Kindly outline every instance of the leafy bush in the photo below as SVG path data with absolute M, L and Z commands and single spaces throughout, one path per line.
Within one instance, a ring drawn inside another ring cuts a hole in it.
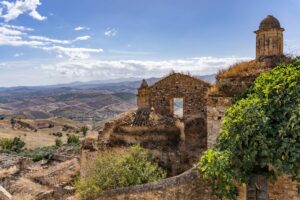
M 300 168 L 300 82 L 300 59 L 296 59 L 291 64 L 279 66 L 269 72 L 263 73 L 257 78 L 253 87 L 245 98 L 237 102 L 227 111 L 222 124 L 222 129 L 218 138 L 215 149 L 207 151 L 200 160 L 200 170 L 212 183 L 215 194 L 219 197 L 226 197 L 230 199 L 236 199 L 237 191 L 235 187 L 235 183 L 249 183 L 251 174 L 263 173 L 269 178 L 274 179 L 283 174 L 287 174 L 292 176 L 296 181 Z
M 20 155 L 25 157 L 29 157 L 30 158 L 35 162 L 45 159 L 48 159 L 56 152 L 57 148 L 56 146 L 50 146 L 48 147 L 41 147 L 30 150 L 26 150 L 19 154 Z
M 87 128 L 89 127 L 84 126 L 82 127 L 81 128 L 81 132 L 82 132 L 85 137 L 89 129 Z
M 18 153 L 23 150 L 24 146 L 25 146 L 25 142 L 20 139 L 22 138 L 16 137 L 12 139 L 0 139 L 0 147 L 2 150 L 15 152 Z
M 62 140 L 58 139 L 56 139 L 55 142 L 55 146 L 57 147 L 61 147 L 63 144 Z
M 67 142 L 67 144 L 72 144 L 77 145 L 75 144 L 80 144 L 80 141 L 79 136 L 75 135 L 68 135 Z
M 108 189 L 112 189 L 143 184 L 156 181 L 162 179 L 166 177 L 166 172 L 155 163 L 151 155 L 145 150 L 139 147 L 133 147 L 130 153 L 124 154 L 123 155 L 111 152 L 107 152 L 99 154 L 92 165 L 90 165 L 87 171 L 87 175 L 84 179 L 80 179 L 75 182 L 75 186 L 82 199 L 94 198 L 101 194 L 101 192 Z

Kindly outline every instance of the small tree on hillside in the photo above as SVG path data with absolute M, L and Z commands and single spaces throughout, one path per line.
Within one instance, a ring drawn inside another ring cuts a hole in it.
M 283 174 L 291 175 L 293 179 L 299 182 L 300 158 L 300 59 L 296 59 L 292 64 L 279 66 L 269 72 L 260 75 L 246 98 L 239 101 L 235 104 L 227 111 L 222 125 L 222 129 L 218 138 L 215 148 L 207 151 L 200 160 L 200 171 L 211 181 L 215 195 L 221 198 L 225 197 L 231 199 L 236 199 L 237 195 L 236 184 L 246 183 L 248 187 L 247 192 L 248 199 L 259 200 L 268 200 L 268 180 L 273 179 Z

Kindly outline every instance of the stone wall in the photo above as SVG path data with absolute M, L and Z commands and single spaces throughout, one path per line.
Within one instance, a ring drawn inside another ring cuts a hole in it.
M 195 78 L 191 76 L 177 73 L 174 73 L 159 81 L 153 85 L 149 87 L 149 94 L 150 106 L 154 108 L 155 111 L 162 115 L 172 115 L 173 108 L 172 105 L 174 98 L 183 98 L 183 116 L 194 115 L 199 115 L 205 119 L 206 117 L 206 106 L 207 92 L 210 85 L 202 80 Z
M 105 192 L 102 196 L 96 200 L 216 200 L 211 194 L 211 190 L 209 184 L 199 175 L 198 170 L 194 168 L 178 176 L 166 179 L 159 182 L 142 185 L 134 187 L 122 188 Z
M 232 102 L 232 98 L 230 97 L 216 96 L 209 96 L 208 101 L 207 110 L 208 108 L 207 117 L 207 144 L 208 148 L 212 148 L 215 143 L 220 131 L 221 127 L 221 123 L 224 117 L 226 111 L 230 106 Z
M 164 200 L 217 200 L 217 198 L 212 195 L 210 184 L 206 181 L 196 168 L 192 168 L 192 169 L 180 175 L 157 182 L 131 187 L 117 189 L 104 192 L 102 196 L 96 200 Z M 278 179 L 276 183 L 269 185 L 269 200 L 299 200 L 300 196 L 297 191 L 296 183 L 292 182 L 290 178 L 286 176 L 283 176 Z M 246 200 L 247 197 L 246 192 L 246 186 L 240 186 L 239 189 L 239 195 L 237 200 Z
M 146 127 L 126 126 L 117 126 L 113 132 L 110 135 L 109 141 L 110 145 L 114 145 L 118 146 L 123 145 L 140 145 L 145 148 L 150 149 L 159 149 L 163 147 L 167 148 L 171 148 L 175 150 L 178 148 L 179 141 L 180 137 L 180 130 L 174 126 L 175 127 L 165 127 L 161 126 L 157 127 Z
M 292 182 L 291 179 L 291 177 L 287 176 L 281 176 L 283 177 L 279 177 L 277 181 L 275 183 L 271 183 L 269 186 L 269 200 L 300 200 L 300 194 L 298 193 L 297 184 L 296 182 Z
M 219 78 L 217 80 L 217 84 L 219 88 L 226 96 L 230 96 L 232 97 L 241 95 L 252 85 L 255 80 L 257 76 L 249 76 L 247 77 L 237 77 Z
M 180 175 L 157 182 L 131 187 L 117 189 L 104 192 L 102 196 L 96 200 L 164 200 L 217 200 L 217 198 L 212 195 L 210 184 L 206 181 L 196 168 L 194 168 Z M 276 183 L 269 185 L 269 200 L 300 200 L 300 196 L 297 191 L 296 183 L 292 182 L 290 178 L 286 176 L 283 176 L 278 179 Z M 246 186 L 240 186 L 239 189 L 239 195 L 237 200 L 246 200 L 247 198 Z

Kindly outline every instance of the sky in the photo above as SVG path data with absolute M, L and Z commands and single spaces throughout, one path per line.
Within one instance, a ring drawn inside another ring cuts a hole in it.
M 0 87 L 19 86 L 48 85 L 80 81 L 105 80 L 129 78 L 139 78 L 160 77 L 173 70 L 196 75 L 205 75 L 212 74 L 237 62 L 255 58 L 255 35 L 253 31 L 257 30 L 261 20 L 268 15 L 272 15 L 279 19 L 284 28 L 285 54 L 300 55 L 300 28 L 299 24 L 300 14 L 300 0 L 135 0 L 0 0 Z

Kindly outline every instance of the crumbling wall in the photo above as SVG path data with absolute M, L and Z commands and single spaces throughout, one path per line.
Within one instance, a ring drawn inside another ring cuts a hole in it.
M 271 183 L 269 186 L 269 200 L 300 200 L 300 195 L 298 192 L 297 186 L 297 182 L 292 182 L 290 176 L 285 175 L 280 177 L 279 177 L 275 183 Z
M 210 85 L 202 80 L 195 78 L 191 76 L 177 73 L 174 73 L 159 81 L 153 85 L 149 87 L 150 95 L 149 93 L 150 102 L 150 106 L 154 108 L 155 111 L 162 115 L 172 115 L 172 102 L 173 98 L 183 98 L 184 103 L 183 108 L 183 116 L 194 115 L 200 115 L 204 119 L 206 119 L 206 106 L 207 92 Z
M 140 199 L 147 200 L 217 200 L 212 196 L 210 187 L 208 183 L 199 175 L 198 170 L 194 168 L 178 176 L 170 178 L 154 183 L 147 184 L 133 187 L 123 188 L 118 189 L 104 192 L 104 194 L 96 200 L 142 200 Z
M 207 110 L 208 108 L 207 117 L 207 144 L 208 148 L 212 148 L 215 143 L 220 131 L 223 119 L 226 111 L 230 106 L 232 103 L 232 99 L 231 97 L 217 96 L 209 96 Z
M 217 84 L 221 91 L 225 93 L 227 95 L 225 96 L 230 96 L 232 97 L 241 95 L 245 92 L 246 92 L 248 88 L 252 85 L 256 78 L 256 76 L 250 76 L 246 77 L 237 77 L 219 78 L 217 80 Z

